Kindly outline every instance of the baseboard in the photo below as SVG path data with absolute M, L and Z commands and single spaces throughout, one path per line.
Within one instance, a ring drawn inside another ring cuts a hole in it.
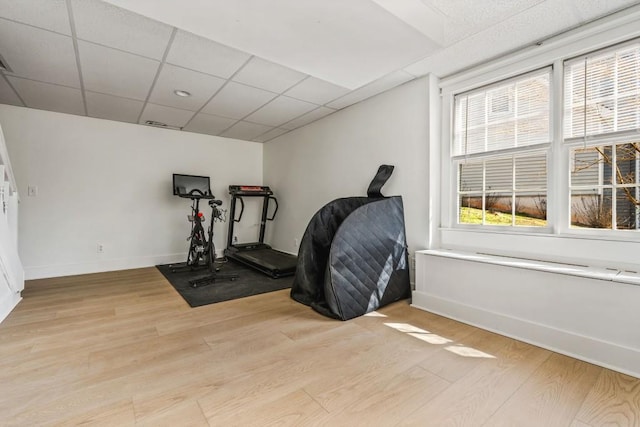
M 186 258 L 186 254 L 173 254 L 169 255 L 163 255 L 129 258 L 110 259 L 102 261 L 85 263 L 39 266 L 24 266 L 25 280 L 29 280 L 56 277 L 95 273 L 147 267 L 163 264 L 184 262 Z
M 567 331 L 471 306 L 438 297 L 427 293 L 414 291 L 412 297 L 412 307 L 427 311 L 506 336 L 584 361 L 640 378 L 640 351 L 635 349 L 577 334 Z
M 0 324 L 6 318 L 22 299 L 20 292 L 15 294 L 11 294 L 4 298 L 0 303 Z

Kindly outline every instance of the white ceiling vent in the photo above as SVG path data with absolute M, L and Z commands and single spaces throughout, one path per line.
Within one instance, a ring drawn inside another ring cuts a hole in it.
M 2 56 L 1 54 L 0 57 L 0 70 L 11 72 L 13 72 L 13 70 L 9 67 L 7 63 Z
M 146 120 L 143 124 L 150 126 L 163 128 L 177 130 L 182 130 L 182 127 L 168 125 L 165 123 L 157 121 L 150 120 Z

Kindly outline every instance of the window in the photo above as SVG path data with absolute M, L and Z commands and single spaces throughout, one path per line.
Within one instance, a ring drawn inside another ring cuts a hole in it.
M 583 228 L 636 231 L 640 229 L 640 182 L 638 178 L 640 162 L 640 55 L 640 42 L 635 41 L 627 44 L 566 61 L 564 65 L 565 106 L 564 140 L 570 151 L 570 222 L 573 229 Z
M 638 271 L 638 253 L 640 242 L 640 29 L 635 18 L 604 22 L 569 36 L 562 36 L 440 80 L 442 134 L 439 144 L 430 143 L 430 196 L 442 201 L 434 214 L 430 237 L 433 247 L 519 258 Z M 431 100 L 435 102 L 435 92 L 430 89 Z
M 457 186 L 457 223 L 464 224 L 509 227 L 545 227 L 547 203 L 547 158 L 551 140 L 550 87 L 551 79 L 551 67 L 456 95 L 454 99 L 454 119 L 453 160 Z
M 455 220 L 452 224 L 462 227 L 564 233 L 585 233 L 589 230 L 619 235 L 640 230 L 640 41 L 636 40 L 567 60 L 556 60 L 553 67 L 548 67 L 453 95 L 453 120 L 450 170 L 455 184 Z M 553 84 L 552 75 L 563 76 L 561 84 Z M 554 111 L 551 106 L 554 97 L 559 99 Z M 556 202 L 552 207 L 548 202 L 549 198 Z M 549 225 L 549 215 L 556 222 Z M 555 187 L 549 190 L 551 180 Z

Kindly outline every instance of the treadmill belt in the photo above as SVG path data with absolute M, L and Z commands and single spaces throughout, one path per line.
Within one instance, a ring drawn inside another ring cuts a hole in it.
M 258 270 L 274 278 L 289 276 L 294 274 L 297 266 L 297 256 L 267 248 L 262 249 L 258 249 L 242 251 L 238 251 L 227 256 L 232 260 L 245 264 Z
M 271 249 L 259 249 L 257 250 L 245 251 L 237 253 L 237 256 L 251 262 L 263 265 L 271 269 L 282 269 L 293 266 L 296 266 L 297 262 L 297 258 L 295 256 Z

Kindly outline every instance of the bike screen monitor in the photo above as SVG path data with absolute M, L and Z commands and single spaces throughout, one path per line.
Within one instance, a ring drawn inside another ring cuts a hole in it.
M 178 174 L 173 174 L 173 194 L 185 196 L 186 195 L 195 194 L 200 196 L 205 195 L 211 195 L 210 182 L 210 177 Z

